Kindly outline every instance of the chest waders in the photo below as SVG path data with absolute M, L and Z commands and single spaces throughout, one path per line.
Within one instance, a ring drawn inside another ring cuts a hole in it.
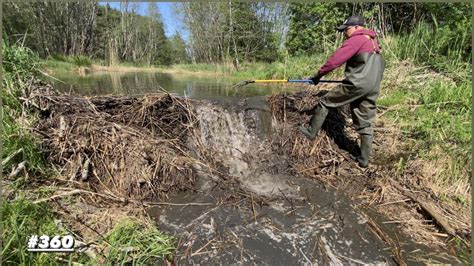
M 328 113 L 328 108 L 336 108 L 350 103 L 351 114 L 354 126 L 360 137 L 361 144 L 360 149 L 361 152 L 357 159 L 361 167 L 368 167 L 368 159 L 372 151 L 373 133 L 372 123 L 376 114 L 376 100 L 379 96 L 380 84 L 385 66 L 385 63 L 381 55 L 375 48 L 374 43 L 374 50 L 370 53 L 365 52 L 355 55 L 346 62 L 345 73 L 345 78 L 342 84 L 334 88 L 321 98 L 319 103 L 316 107 L 313 115 L 311 119 L 309 128 L 299 127 L 300 131 L 310 139 L 314 139 L 321 128 Z

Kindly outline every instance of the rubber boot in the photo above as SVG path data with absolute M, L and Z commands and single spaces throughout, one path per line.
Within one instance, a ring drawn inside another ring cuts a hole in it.
M 361 151 L 360 155 L 357 159 L 358 163 L 359 166 L 364 168 L 368 167 L 368 163 L 369 157 L 371 154 L 372 148 L 373 136 L 369 135 L 362 135 L 360 138 L 361 142 L 360 151 Z
M 312 140 L 314 140 L 322 126 L 328 113 L 328 109 L 320 104 L 319 103 L 315 110 L 310 122 L 310 127 L 308 128 L 301 126 L 298 128 L 305 136 Z

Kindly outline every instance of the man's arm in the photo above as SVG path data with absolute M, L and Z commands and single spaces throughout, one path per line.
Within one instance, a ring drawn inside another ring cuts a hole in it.
M 333 54 L 327 61 L 320 69 L 318 73 L 321 77 L 326 74 L 330 72 L 343 64 L 353 56 L 354 56 L 359 49 L 360 47 L 356 45 L 354 45 L 355 43 L 353 39 L 349 39 L 344 42 L 342 46 L 336 50 Z

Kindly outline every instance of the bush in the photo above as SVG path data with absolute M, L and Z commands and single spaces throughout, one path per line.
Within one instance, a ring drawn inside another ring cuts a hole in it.
M 39 64 L 39 59 L 38 55 L 28 48 L 21 46 L 11 46 L 5 41 L 3 41 L 2 54 L 3 66 L 2 64 L 3 71 L 3 75 L 12 75 L 16 78 L 18 78 L 22 81 L 24 81 L 30 77 L 38 74 Z M 5 87 L 5 80 L 3 80 L 3 84 Z
M 90 67 L 92 64 L 92 62 L 90 58 L 85 56 L 74 56 L 73 59 L 74 64 L 79 67 Z

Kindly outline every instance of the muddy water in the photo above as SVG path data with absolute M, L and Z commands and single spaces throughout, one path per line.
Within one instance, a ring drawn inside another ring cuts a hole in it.
M 153 73 L 103 73 L 82 77 L 67 75 L 57 77 L 67 83 L 56 82 L 56 87 L 63 91 L 86 95 L 123 94 L 137 94 L 157 92 L 162 88 L 183 96 L 207 100 L 195 110 L 200 122 L 199 139 L 189 141 L 190 147 L 201 146 L 208 150 L 225 167 L 226 175 L 233 177 L 232 182 L 222 183 L 202 166 L 195 165 L 201 172 L 196 190 L 175 195 L 166 200 L 172 205 L 160 205 L 149 209 L 150 215 L 155 218 L 160 229 L 175 236 L 179 240 L 176 258 L 178 264 L 233 264 L 237 263 L 274 265 L 345 264 L 396 264 L 397 251 L 404 250 L 400 254 L 407 263 L 414 264 L 416 258 L 452 263 L 458 262 L 454 258 L 436 253 L 406 237 L 401 236 L 395 226 L 388 224 L 381 226 L 385 233 L 398 240 L 398 249 L 383 242 L 374 233 L 365 213 L 356 207 L 357 203 L 315 181 L 293 176 L 288 173 L 288 158 L 277 156 L 269 151 L 273 122 L 263 96 L 283 89 L 275 86 L 248 86 L 238 90 L 231 89 L 232 81 L 209 78 L 201 78 Z M 386 220 L 371 212 L 371 218 L 380 221 Z M 192 203 L 206 203 L 206 205 L 196 205 Z

